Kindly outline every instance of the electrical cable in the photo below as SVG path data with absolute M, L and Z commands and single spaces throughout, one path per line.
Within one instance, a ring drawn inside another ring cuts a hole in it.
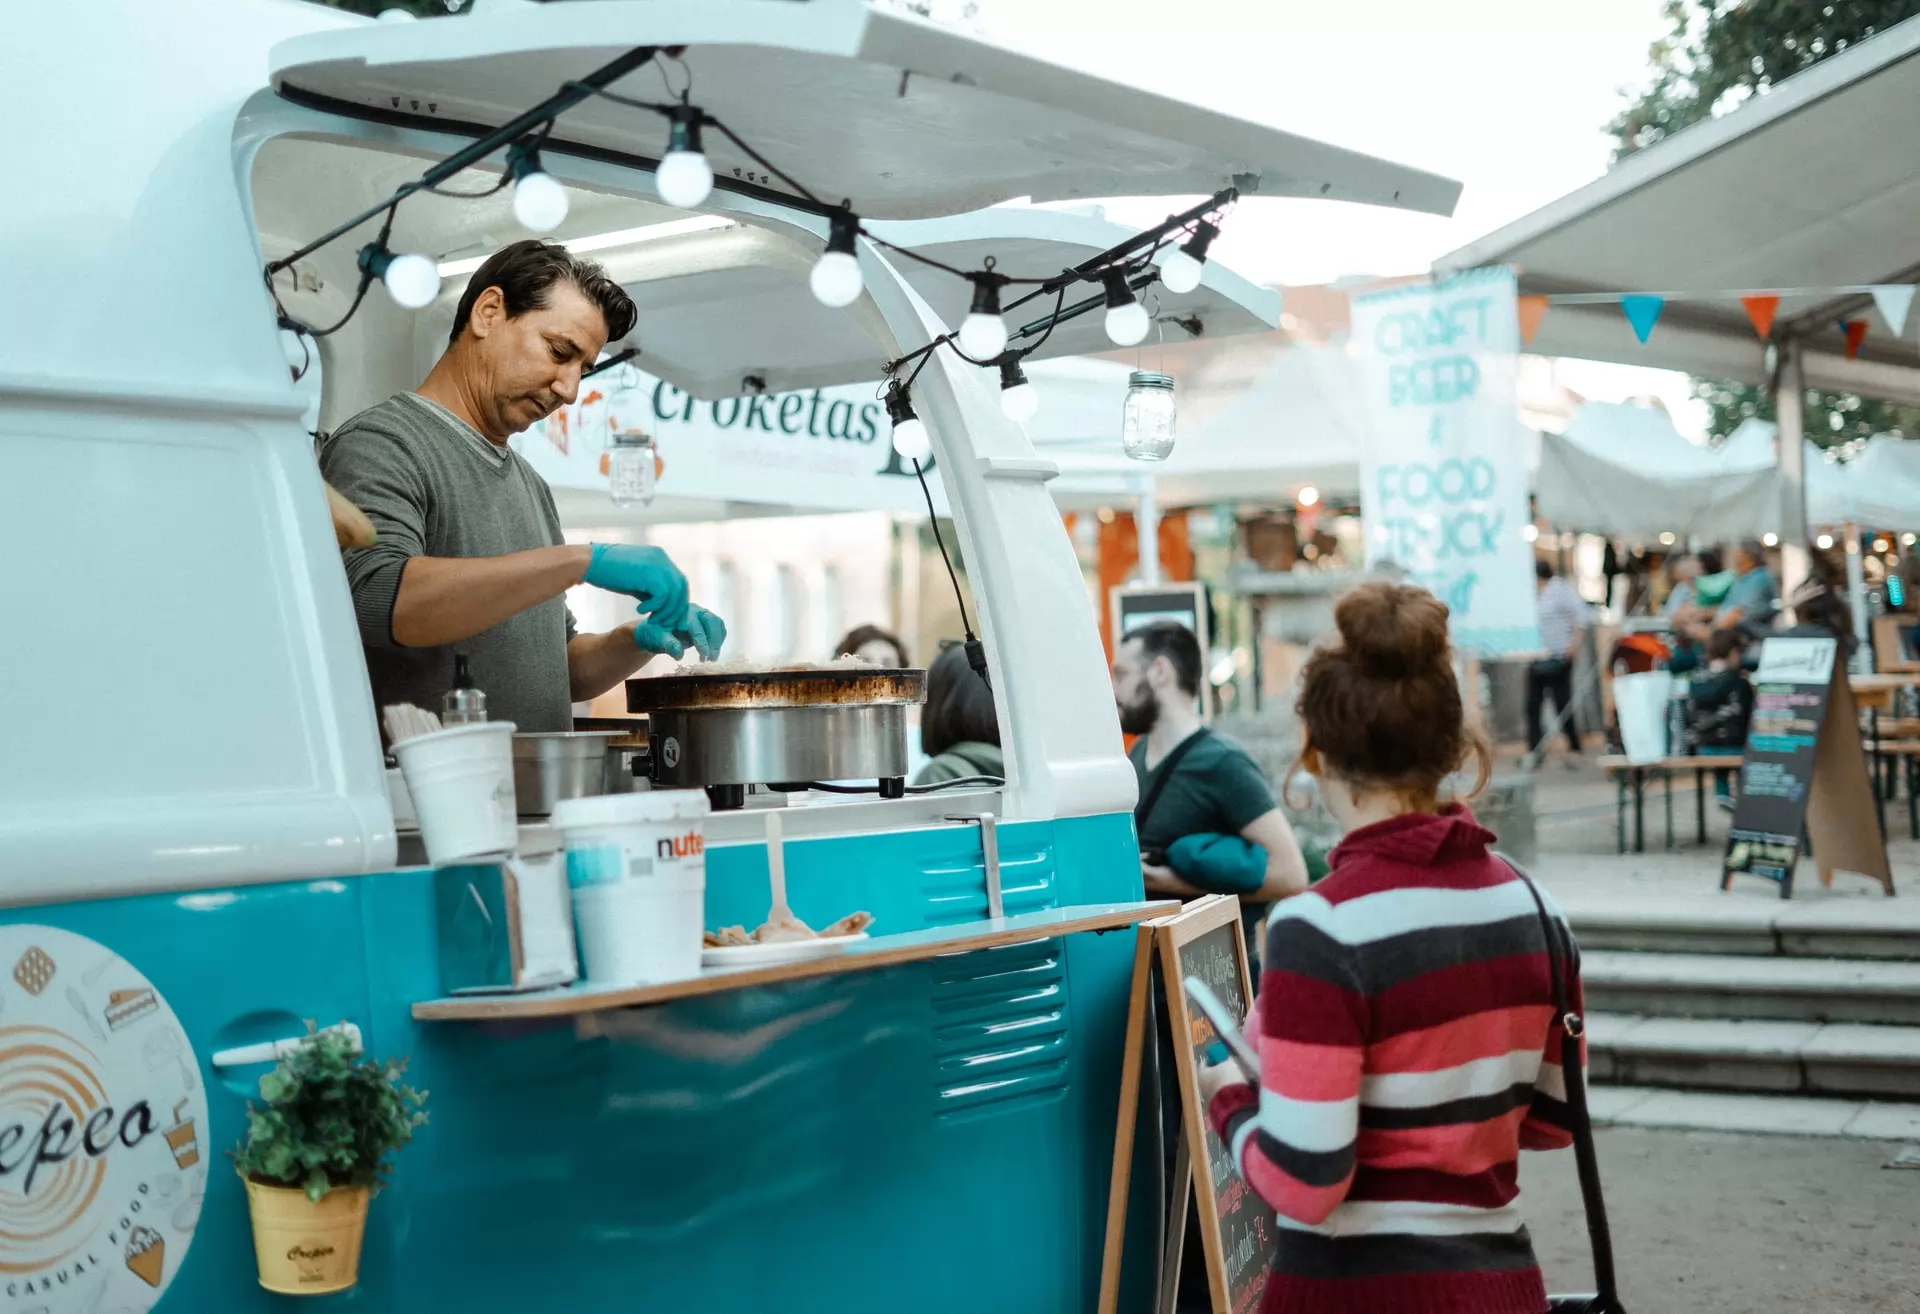
M 822 782 L 780 782 L 766 787 L 777 793 L 795 793 L 809 791 L 852 796 L 876 794 L 880 792 L 879 784 L 854 786 Z M 1004 787 L 1006 783 L 1004 777 L 977 775 L 918 785 L 905 786 L 905 793 L 913 797 L 971 785 L 977 786 Z

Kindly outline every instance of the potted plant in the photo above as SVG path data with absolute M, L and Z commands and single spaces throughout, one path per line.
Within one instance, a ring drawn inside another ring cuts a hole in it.
M 384 1183 L 390 1169 L 389 1156 L 411 1140 L 414 1130 L 428 1120 L 422 1110 L 426 1097 L 403 1084 L 405 1060 L 377 1061 L 358 1055 L 356 1041 L 337 1031 L 317 1031 L 309 1022 L 309 1036 L 259 1081 L 262 1106 L 249 1102 L 247 1137 L 234 1154 L 237 1170 L 246 1182 L 261 1286 L 281 1294 L 327 1294 L 355 1285 L 369 1199 Z

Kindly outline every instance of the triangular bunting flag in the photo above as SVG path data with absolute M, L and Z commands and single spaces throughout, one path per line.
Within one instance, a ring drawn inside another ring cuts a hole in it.
M 1758 336 L 1763 340 L 1768 337 L 1781 298 L 1776 294 L 1755 294 L 1742 297 L 1741 302 Z
M 1849 360 L 1857 356 L 1868 330 L 1868 322 L 1863 319 L 1841 320 L 1839 325 L 1845 336 L 1845 355 Z
M 1877 285 L 1871 290 L 1875 305 L 1895 339 L 1904 335 L 1907 318 L 1917 289 L 1912 284 Z
M 1548 307 L 1548 297 L 1541 295 L 1518 296 L 1517 304 L 1518 327 L 1523 346 L 1530 345 L 1537 333 Z
M 1660 316 L 1664 305 L 1664 298 L 1655 295 L 1637 294 L 1622 297 L 1621 304 L 1623 311 L 1640 343 L 1644 345 L 1648 340 L 1652 330 Z

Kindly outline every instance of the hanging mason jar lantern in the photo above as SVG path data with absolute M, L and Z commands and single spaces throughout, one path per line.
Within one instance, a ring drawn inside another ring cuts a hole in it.
M 1131 373 L 1123 414 L 1122 441 L 1124 451 L 1129 458 L 1145 462 L 1163 461 L 1172 453 L 1175 439 L 1176 407 L 1174 377 L 1160 372 L 1137 371 Z
M 657 456 L 652 437 L 645 433 L 632 430 L 614 434 L 607 454 L 610 496 L 616 506 L 625 509 L 645 507 L 655 500 L 657 485 Z

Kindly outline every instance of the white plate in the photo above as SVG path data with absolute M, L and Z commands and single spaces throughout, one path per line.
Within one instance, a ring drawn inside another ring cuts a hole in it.
M 703 948 L 701 958 L 702 968 L 734 968 L 771 966 L 833 956 L 844 952 L 857 942 L 869 938 L 865 930 L 850 935 L 773 943 Z

